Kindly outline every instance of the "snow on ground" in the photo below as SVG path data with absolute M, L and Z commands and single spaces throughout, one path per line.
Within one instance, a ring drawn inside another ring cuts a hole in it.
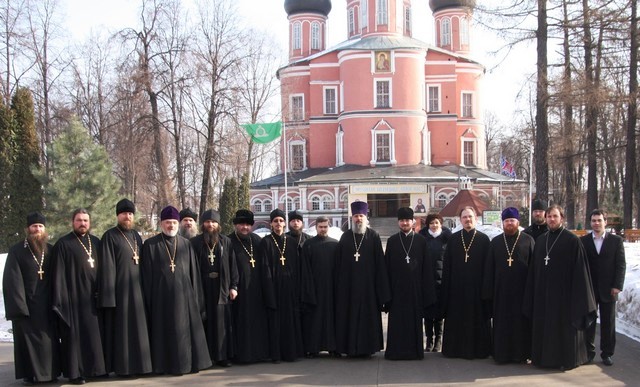
M 624 290 L 620 294 L 617 306 L 617 331 L 640 342 L 640 243 L 625 243 L 626 261 L 627 266 Z M 0 342 L 12 341 L 11 326 L 11 322 L 5 320 L 4 299 L 0 293 Z M 486 233 L 492 237 L 498 235 L 500 229 L 490 226 L 478 226 L 479 230 Z M 333 238 L 339 239 L 342 233 L 338 227 L 331 227 L 329 233 Z M 0 254 L 0 273 L 4 273 L 4 266 L 7 254 Z M 304 230 L 312 235 L 316 235 L 315 228 Z M 265 235 L 269 233 L 265 228 Z

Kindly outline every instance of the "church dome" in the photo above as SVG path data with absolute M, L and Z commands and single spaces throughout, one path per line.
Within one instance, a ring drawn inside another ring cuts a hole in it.
M 429 5 L 433 13 L 448 8 L 459 8 L 463 7 L 474 8 L 476 4 L 476 0 L 429 0 Z
M 327 16 L 331 10 L 332 6 L 330 0 L 285 0 L 284 7 L 288 15 L 306 12 L 324 14 L 322 15 Z

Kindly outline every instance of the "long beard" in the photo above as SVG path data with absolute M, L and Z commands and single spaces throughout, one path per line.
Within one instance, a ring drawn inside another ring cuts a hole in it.
M 204 240 L 206 244 L 210 245 L 217 244 L 219 240 L 219 232 L 215 231 L 204 231 L 203 234 Z
M 196 236 L 197 234 L 197 230 L 194 228 L 187 229 L 181 227 L 179 230 L 179 234 L 184 237 L 188 239 L 190 239 Z
M 362 223 L 358 223 L 354 224 L 354 228 L 353 229 L 356 234 L 363 234 L 365 233 L 367 228 L 367 224 L 364 222 Z
M 43 252 L 46 252 L 47 246 L 48 236 L 46 232 L 41 233 L 43 234 L 30 234 L 27 236 L 27 240 L 34 254 L 37 258 L 41 257 Z

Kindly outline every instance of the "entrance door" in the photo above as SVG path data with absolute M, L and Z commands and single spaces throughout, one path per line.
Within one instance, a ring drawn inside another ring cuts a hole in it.
M 410 194 L 370 194 L 367 199 L 372 217 L 380 218 L 391 217 L 396 217 L 398 208 L 403 207 L 408 207 L 410 204 Z

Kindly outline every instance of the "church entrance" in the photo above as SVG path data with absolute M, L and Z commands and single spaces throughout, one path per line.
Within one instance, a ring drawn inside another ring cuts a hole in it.
M 396 217 L 398 208 L 403 207 L 410 207 L 410 194 L 368 194 L 367 200 L 370 210 L 370 216 L 375 218 Z

